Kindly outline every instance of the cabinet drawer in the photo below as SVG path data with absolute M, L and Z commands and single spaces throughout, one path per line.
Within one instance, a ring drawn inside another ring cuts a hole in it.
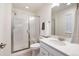
M 47 50 L 41 47 L 40 50 L 40 56 L 48 56 L 48 54 Z

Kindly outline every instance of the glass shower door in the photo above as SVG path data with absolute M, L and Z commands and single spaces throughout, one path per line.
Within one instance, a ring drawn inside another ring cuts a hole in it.
M 12 46 L 12 52 L 15 52 L 26 49 L 30 47 L 30 45 L 28 33 L 28 17 L 23 14 L 18 14 L 14 15 L 13 20 L 12 22 L 14 23 L 12 24 L 13 26 L 12 25 L 13 29 L 12 27 L 13 33 Z

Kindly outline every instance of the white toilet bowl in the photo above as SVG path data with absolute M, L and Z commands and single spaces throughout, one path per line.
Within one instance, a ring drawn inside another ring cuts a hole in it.
M 39 55 L 40 49 L 40 43 L 34 43 L 36 44 L 32 44 L 30 47 L 32 50 L 32 56 L 36 56 Z

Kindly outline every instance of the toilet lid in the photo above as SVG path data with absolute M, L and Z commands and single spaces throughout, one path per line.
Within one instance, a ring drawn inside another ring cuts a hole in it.
M 34 43 L 36 44 L 32 44 L 31 47 L 40 47 L 40 44 L 38 43 Z

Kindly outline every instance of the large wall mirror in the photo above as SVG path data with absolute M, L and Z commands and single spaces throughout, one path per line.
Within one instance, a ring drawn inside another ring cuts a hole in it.
M 74 27 L 74 25 L 75 21 L 74 23 L 75 19 L 76 8 L 76 4 L 72 3 L 74 4 L 61 3 L 59 5 L 52 8 L 52 24 L 51 22 L 52 30 L 51 28 L 52 35 L 64 37 L 69 38 L 71 38 L 73 33 Z

